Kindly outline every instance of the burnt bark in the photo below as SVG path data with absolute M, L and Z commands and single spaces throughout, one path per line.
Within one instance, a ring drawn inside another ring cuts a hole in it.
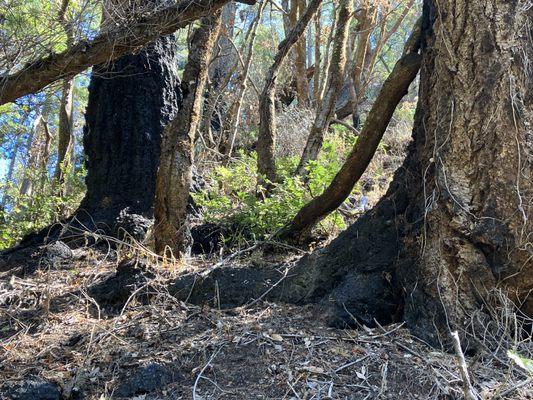
M 86 164 L 88 173 L 86 179 L 87 193 L 80 207 L 92 214 L 99 214 L 96 218 L 108 223 L 122 210 L 128 208 L 133 213 L 151 217 L 153 212 L 153 202 L 155 190 L 156 173 L 159 162 L 161 136 L 165 125 L 172 119 L 178 110 L 182 96 L 176 68 L 177 63 L 175 39 L 172 35 L 159 39 L 138 54 L 125 56 L 114 62 L 95 67 L 89 88 L 89 98 L 86 115 L 86 125 L 84 131 L 84 144 L 87 157 Z

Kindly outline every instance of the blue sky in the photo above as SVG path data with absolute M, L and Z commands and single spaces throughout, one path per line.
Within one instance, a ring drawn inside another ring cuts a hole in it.
M 0 158 L 0 179 L 3 180 L 7 172 L 8 164 L 8 160 L 3 158 Z

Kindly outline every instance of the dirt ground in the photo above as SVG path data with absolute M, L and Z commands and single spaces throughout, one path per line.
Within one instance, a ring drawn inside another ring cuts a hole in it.
M 401 324 L 374 329 L 340 330 L 327 327 L 321 321 L 318 308 L 259 302 L 232 310 L 220 310 L 190 305 L 176 300 L 165 291 L 165 283 L 176 271 L 160 268 L 153 271 L 149 286 L 131 287 L 124 304 L 114 310 L 101 307 L 90 295 L 92 286 L 114 273 L 120 259 L 129 255 L 123 250 L 119 256 L 114 250 L 85 248 L 68 254 L 42 257 L 38 255 L 16 266 L 0 263 L 0 399 L 157 399 L 455 399 L 463 398 L 463 385 L 456 356 L 429 347 L 410 335 Z M 491 350 L 480 345 L 480 350 L 466 358 L 469 374 L 479 398 L 533 399 L 533 380 L 506 357 L 507 346 L 513 346 L 522 354 L 532 356 L 533 346 L 530 341 L 517 339 L 511 345 L 502 338 L 501 346 Z M 199 269 L 210 263 L 193 259 L 190 263 Z

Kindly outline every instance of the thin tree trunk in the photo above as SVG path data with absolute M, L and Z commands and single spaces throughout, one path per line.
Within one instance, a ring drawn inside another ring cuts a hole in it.
M 54 173 L 54 181 L 58 194 L 63 195 L 65 190 L 63 172 L 66 168 L 69 160 L 68 153 L 72 146 L 73 134 L 73 120 L 74 88 L 74 78 L 70 79 L 64 79 L 62 85 L 62 92 L 59 110 L 58 137 L 57 152 L 57 161 Z M 72 23 L 67 20 L 66 15 L 70 0 L 62 0 L 60 10 L 58 17 L 62 25 L 67 38 L 67 47 L 71 47 L 74 41 Z
M 267 74 L 262 92 L 260 98 L 259 112 L 260 114 L 260 124 L 257 145 L 257 154 L 258 158 L 257 163 L 260 185 L 264 186 L 268 194 L 272 186 L 276 181 L 275 145 L 277 133 L 275 100 L 276 94 L 276 83 L 280 67 L 293 46 L 297 43 L 304 33 L 311 19 L 320 7 L 322 0 L 311 0 L 307 8 L 299 20 L 278 47 L 278 51 L 270 68 Z
M 157 175 L 154 216 L 155 215 L 154 233 L 156 253 L 167 254 L 169 250 L 175 257 L 180 258 L 184 255 L 188 245 L 187 205 L 192 179 L 192 171 L 194 152 L 193 146 L 195 134 L 198 125 L 202 103 L 204 87 L 207 79 L 209 63 L 214 44 L 219 32 L 221 23 L 221 13 L 217 12 L 212 16 L 201 19 L 201 25 L 192 36 L 188 59 L 183 75 L 182 89 L 184 96 L 181 110 L 173 121 L 168 124 L 164 131 L 162 141 L 160 163 Z
M 356 47 L 352 59 L 352 63 L 349 80 L 350 90 L 350 95 L 352 106 L 352 113 L 353 125 L 355 129 L 359 129 L 360 120 L 359 113 L 359 104 L 363 96 L 362 90 L 364 78 L 363 72 L 365 65 L 366 57 L 368 53 L 370 45 L 370 38 L 377 13 L 377 7 L 373 5 L 371 1 L 365 0 L 362 5 L 362 9 L 358 15 L 358 38 Z
M 331 59 L 330 54 L 331 45 L 334 41 L 334 35 L 336 30 L 337 20 L 337 8 L 333 2 L 332 7 L 331 23 L 330 32 L 326 44 L 326 48 L 324 54 L 324 64 L 322 68 L 322 74 L 320 78 L 320 84 L 318 93 L 317 104 L 321 103 L 326 89 L 326 85 L 328 81 L 329 76 L 328 76 L 330 64 Z
M 314 65 L 315 67 L 313 80 L 313 97 L 315 106 L 319 105 L 318 104 L 320 89 L 321 63 L 321 38 L 322 32 L 321 21 L 322 7 L 320 7 L 316 14 L 314 27 L 315 29 L 314 42 Z
M 226 162 L 231 158 L 233 151 L 239 125 L 242 105 L 245 93 L 248 86 L 248 80 L 249 72 L 253 56 L 253 49 L 257 35 L 257 31 L 267 2 L 265 1 L 260 4 L 259 9 L 251 27 L 249 42 L 246 59 L 245 59 L 242 72 L 240 78 L 240 88 L 235 101 L 231 108 L 230 119 L 231 123 L 228 135 L 228 145 L 225 152 L 225 158 Z
M 395 110 L 397 105 L 407 92 L 410 85 L 416 76 L 420 67 L 421 57 L 417 52 L 419 47 L 420 29 L 415 27 L 402 56 L 385 82 L 370 112 L 363 128 L 353 149 L 342 167 L 326 190 L 319 196 L 312 200 L 298 212 L 290 224 L 286 227 L 281 235 L 284 238 L 298 241 L 305 238 L 310 234 L 313 227 L 322 219 L 342 204 L 350 194 L 353 188 L 368 166 L 377 148 Z
M 331 120 L 334 116 L 336 101 L 343 84 L 344 70 L 346 62 L 346 49 L 349 24 L 353 11 L 352 2 L 347 0 L 342 0 L 340 4 L 340 9 L 336 29 L 333 52 L 328 74 L 328 88 L 323 100 L 319 107 L 299 164 L 296 170 L 297 174 L 303 176 L 306 174 L 305 168 L 308 162 L 316 159 L 321 148 L 325 132 L 328 128 Z
M 68 156 L 73 146 L 73 112 L 74 90 L 74 80 L 69 80 L 65 79 L 63 82 L 62 93 L 59 112 L 58 134 L 57 155 L 57 160 L 54 173 L 54 181 L 59 190 L 59 193 L 64 194 L 64 178 L 63 173 L 67 167 L 70 159 Z
M 9 164 L 5 179 L 6 184 L 10 184 L 12 183 L 15 168 L 16 160 L 20 146 L 20 139 L 17 137 L 14 145 L 11 158 Z M 3 194 L 1 203 L 0 207 L 0 211 L 3 211 L 10 198 L 9 197 L 7 191 L 8 187 L 6 185 L 5 190 Z
M 305 108 L 309 106 L 309 85 L 307 77 L 306 52 L 306 40 L 305 35 L 302 35 L 294 46 L 295 60 L 294 66 L 295 68 L 297 97 L 298 103 L 300 108 Z M 294 17 L 291 20 L 291 29 L 294 29 L 298 20 L 304 13 L 306 8 L 306 0 L 292 0 L 291 11 L 294 7 L 294 13 L 290 14 Z

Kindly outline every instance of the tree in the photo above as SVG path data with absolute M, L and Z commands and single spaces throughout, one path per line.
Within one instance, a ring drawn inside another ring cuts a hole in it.
M 181 89 L 183 96 L 181 109 L 175 118 L 165 127 L 161 147 L 161 155 L 157 177 L 155 199 L 155 217 L 154 232 L 156 253 L 164 254 L 168 248 L 175 257 L 181 257 L 186 252 L 189 227 L 187 221 L 187 207 L 192 178 L 192 171 L 194 151 L 193 147 L 196 130 L 198 126 L 203 97 L 203 93 L 208 73 L 210 57 L 221 26 L 221 12 L 216 12 L 213 16 L 205 17 L 201 20 L 201 25 L 192 35 L 187 64 L 184 71 Z
M 175 4 L 171 5 L 144 15 L 135 15 L 132 21 L 123 22 L 118 28 L 107 30 L 89 41 L 82 41 L 75 44 L 63 52 L 35 60 L 31 60 L 20 70 L 10 74 L 0 74 L 0 105 L 13 101 L 20 97 L 31 93 L 35 93 L 57 80 L 70 78 L 92 66 L 111 61 L 127 54 L 132 53 L 154 41 L 161 36 L 172 34 L 177 30 L 184 27 L 202 16 L 211 14 L 225 5 L 230 0 L 183 0 Z M 246 4 L 255 4 L 255 0 L 239 0 L 238 2 Z
M 123 209 L 129 209 L 130 213 L 152 217 L 157 168 L 159 164 L 160 146 L 163 129 L 176 114 L 182 100 L 180 82 L 177 72 L 176 44 L 173 36 L 163 36 L 135 55 L 126 55 L 111 63 L 102 64 L 94 67 L 89 90 L 89 95 L 84 132 L 87 174 L 86 181 L 87 193 L 80 207 L 93 216 L 95 221 L 111 224 Z
M 262 183 L 267 189 L 277 180 L 276 173 L 275 156 L 274 156 L 276 137 L 276 108 L 275 103 L 277 78 L 281 65 L 293 46 L 299 41 L 313 16 L 320 7 L 322 0 L 312 0 L 304 13 L 284 40 L 278 47 L 278 52 L 274 58 L 274 62 L 269 69 L 266 77 L 264 86 L 260 96 L 260 103 L 259 107 L 260 117 L 260 124 L 257 143 L 257 157 L 258 155 L 257 167 L 260 179 L 266 178 L 270 183 Z
M 323 137 L 334 115 L 338 95 L 342 87 L 344 78 L 344 69 L 346 62 L 346 50 L 349 25 L 352 15 L 353 9 L 352 2 L 347 0 L 340 1 L 340 8 L 336 25 L 336 29 L 331 60 L 328 70 L 328 78 L 327 89 L 323 99 L 317 110 L 315 120 L 312 126 L 304 149 L 296 173 L 300 175 L 305 175 L 305 168 L 308 162 L 316 159 L 323 142 Z
M 409 153 L 382 200 L 324 249 L 304 258 L 283 277 L 277 271 L 247 270 L 246 283 L 255 274 L 254 283 L 237 286 L 239 268 L 217 269 L 204 275 L 200 283 L 191 276 L 179 278 L 171 288 L 177 296 L 200 302 L 211 297 L 216 286 L 219 304 L 235 304 L 263 294 L 268 283 L 282 280 L 263 297 L 300 303 L 320 302 L 333 324 L 354 325 L 356 320 L 368 324 L 405 320 L 414 333 L 433 344 L 446 343 L 452 329 L 460 329 L 466 337 L 470 331 L 482 330 L 486 316 L 483 311 L 492 290 L 501 289 L 528 315 L 533 315 L 531 245 L 528 235 L 532 227 L 529 215 L 532 186 L 531 163 L 527 156 L 529 132 L 533 117 L 533 100 L 528 60 L 533 51 L 527 32 L 528 11 L 515 1 L 497 0 L 436 2 L 424 0 L 421 44 L 422 54 L 420 95 Z M 225 284 L 232 282 L 231 291 Z

